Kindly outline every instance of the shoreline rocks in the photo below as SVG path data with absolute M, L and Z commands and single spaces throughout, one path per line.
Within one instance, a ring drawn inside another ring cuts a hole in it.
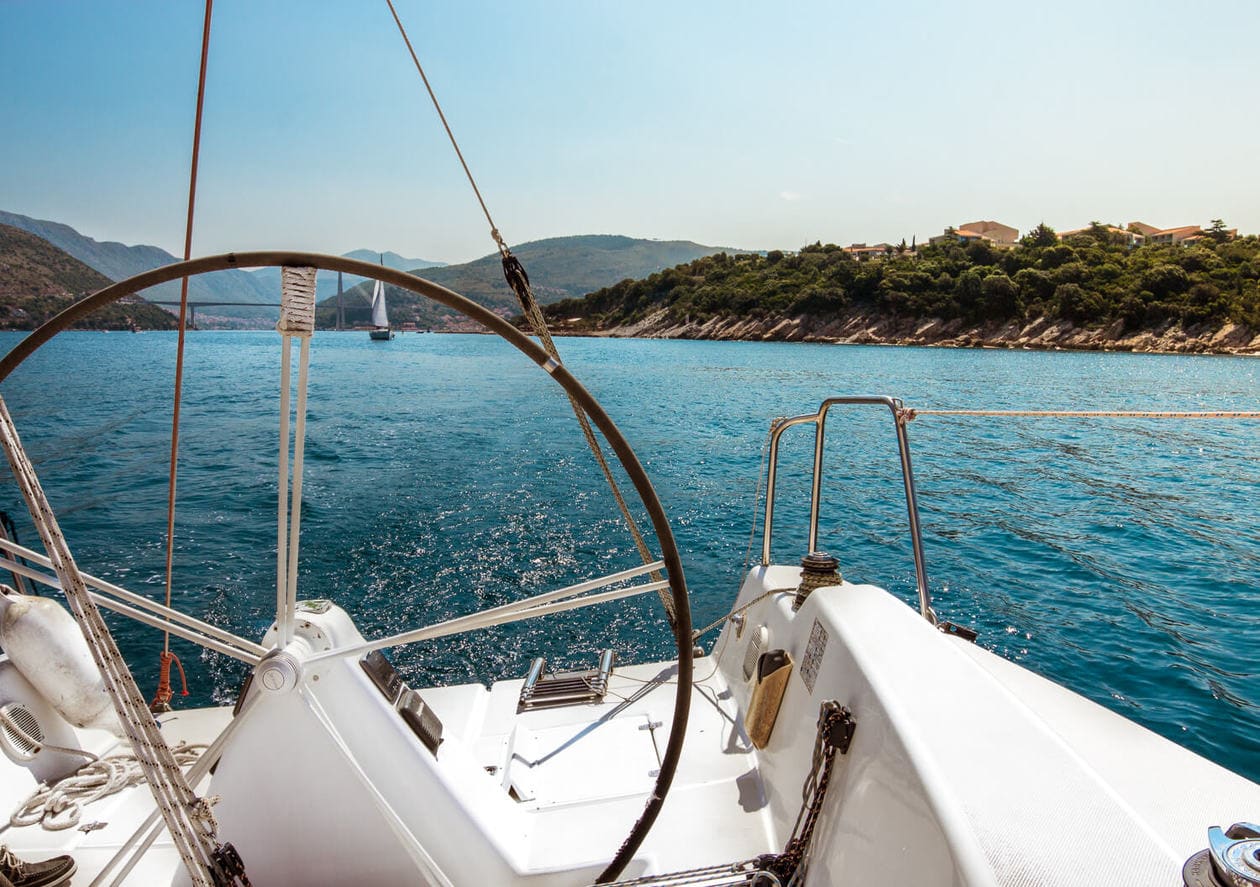
M 603 329 L 590 328 L 582 320 L 553 321 L 553 329 L 557 334 L 614 337 L 697 339 L 723 341 L 791 341 L 845 344 L 872 344 L 1041 350 L 1126 351 L 1143 353 L 1260 354 L 1260 334 L 1238 324 L 1192 326 L 1187 329 L 1175 324 L 1125 334 L 1119 321 L 1105 327 L 1082 327 L 1065 320 L 1040 317 L 1027 322 L 967 324 L 960 320 L 887 318 L 865 313 L 827 319 L 808 316 L 760 318 L 714 317 L 704 321 L 676 321 L 663 308 L 636 322 Z

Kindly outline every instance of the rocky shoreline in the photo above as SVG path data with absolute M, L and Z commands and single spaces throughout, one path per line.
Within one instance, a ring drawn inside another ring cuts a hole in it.
M 1238 324 L 1183 327 L 1173 324 L 1157 329 L 1125 333 L 1119 321 L 1107 327 L 1082 327 L 1060 319 L 1038 318 L 1029 322 L 967 324 L 960 320 L 920 319 L 898 319 L 862 314 L 826 320 L 809 316 L 770 319 L 715 317 L 705 321 L 678 322 L 662 309 L 635 323 L 595 330 L 580 320 L 554 322 L 553 330 L 560 334 L 621 337 L 756 341 L 791 341 L 845 344 L 871 344 L 1048 350 L 1128 351 L 1149 353 L 1260 354 L 1260 333 Z

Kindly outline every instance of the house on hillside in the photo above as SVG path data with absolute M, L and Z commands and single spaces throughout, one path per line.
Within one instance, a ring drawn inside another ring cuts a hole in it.
M 1128 230 L 1141 235 L 1145 238 L 1157 233 L 1162 229 L 1139 221 L 1130 221 L 1126 227 Z
M 894 246 L 886 243 L 882 243 L 869 246 L 864 243 L 855 243 L 841 249 L 858 261 L 867 261 L 874 258 L 882 258 L 892 254 L 895 250 Z
M 1191 225 L 1159 230 L 1147 238 L 1149 243 L 1160 244 L 1181 244 L 1196 241 L 1203 236 L 1203 229 L 1197 225 Z
M 1151 244 L 1178 244 L 1188 246 L 1198 242 L 1209 234 L 1197 224 L 1164 229 L 1154 229 L 1146 235 L 1145 242 Z M 1237 229 L 1227 229 L 1222 232 L 1227 240 L 1233 240 L 1237 235 Z M 1131 222 L 1130 228 L 1140 227 L 1146 229 L 1153 227 L 1139 222 Z
M 977 242 L 986 242 L 993 246 L 1004 247 L 1014 246 L 1018 240 L 1018 229 L 990 220 L 967 223 L 956 228 L 946 228 L 943 234 L 929 239 L 929 243 L 934 245 L 951 241 L 966 244 Z
M 1017 243 L 1019 236 L 1018 229 L 992 220 L 964 223 L 960 229 L 975 233 L 999 246 L 1012 246 Z

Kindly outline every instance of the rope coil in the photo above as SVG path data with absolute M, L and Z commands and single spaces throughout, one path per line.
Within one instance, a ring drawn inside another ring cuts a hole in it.
M 9 824 L 15 828 L 38 824 L 47 831 L 58 831 L 73 828 L 81 821 L 83 806 L 145 781 L 145 775 L 139 759 L 133 754 L 122 754 L 96 760 L 86 764 L 74 773 L 51 785 L 42 784 L 10 815 Z M 183 767 L 190 766 L 207 746 L 203 744 L 190 745 L 182 742 L 171 749 L 177 764 Z

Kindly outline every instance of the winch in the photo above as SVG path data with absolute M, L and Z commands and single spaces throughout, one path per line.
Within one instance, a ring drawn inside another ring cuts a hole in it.
M 1260 887 L 1260 825 L 1252 823 L 1236 823 L 1224 830 L 1214 825 L 1208 832 L 1208 848 L 1194 855 L 1185 863 L 1182 873 L 1185 887 Z

